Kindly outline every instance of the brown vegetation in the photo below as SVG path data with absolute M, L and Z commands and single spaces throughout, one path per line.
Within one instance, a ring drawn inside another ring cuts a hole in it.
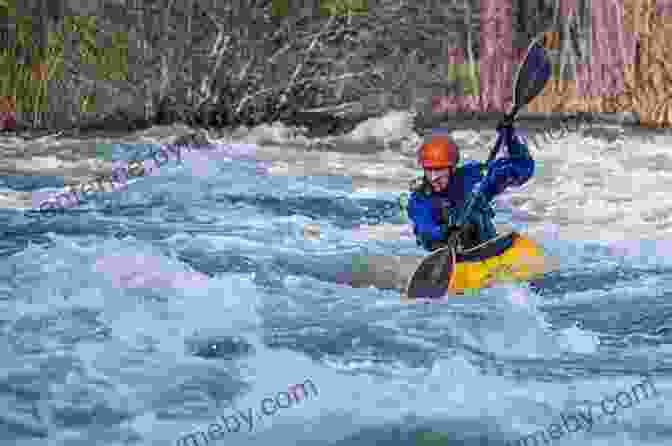
M 97 12 L 97 42 L 109 41 L 112 33 L 122 30 L 128 35 L 128 75 L 122 80 L 101 79 L 96 68 L 83 64 L 74 51 L 65 52 L 63 77 L 48 79 L 49 111 L 36 121 L 47 127 L 75 125 L 82 127 L 109 126 L 114 122 L 139 125 L 163 124 L 179 120 L 193 125 L 210 126 L 249 126 L 277 120 L 292 124 L 320 127 L 326 132 L 352 127 L 355 122 L 392 108 L 405 109 L 420 103 L 428 103 L 438 89 L 451 87 L 443 57 L 451 43 L 445 36 L 469 25 L 453 18 L 455 6 L 437 7 L 432 1 L 406 3 L 398 0 L 379 0 L 366 11 L 347 9 L 347 1 L 341 0 L 337 15 L 324 15 L 325 8 L 309 11 L 298 9 L 291 15 L 279 16 L 273 6 L 278 0 L 254 1 L 242 9 L 228 2 L 156 0 L 143 2 L 102 2 L 104 8 Z M 77 13 L 64 6 L 52 15 L 44 8 L 34 10 L 44 16 L 37 23 L 46 28 L 38 34 L 45 34 L 62 26 L 63 15 Z M 95 96 L 96 109 L 89 114 L 72 107 L 83 96 Z M 67 45 L 74 49 L 82 45 L 82 36 L 73 32 Z M 39 62 L 39 48 L 31 49 L 31 58 Z M 44 70 L 33 71 L 33 79 L 44 78 Z M 47 0 L 30 0 L 29 3 L 42 4 Z
M 383 0 L 356 2 L 349 0 L 322 0 L 322 8 L 286 8 L 281 0 L 253 0 L 243 8 L 236 2 L 184 0 L 99 1 L 95 40 L 100 49 L 112 48 L 115 32 L 127 36 L 127 72 L 119 78 L 102 75 L 100 67 L 84 63 L 76 50 L 87 44 L 85 34 L 69 33 L 59 75 L 43 64 L 44 54 L 50 53 L 48 34 L 62 27 L 66 17 L 79 14 L 70 0 L 24 0 L 23 14 L 34 13 L 37 47 L 28 50 L 33 81 L 45 84 L 49 96 L 47 110 L 37 110 L 40 119 L 18 115 L 24 122 L 48 128 L 137 127 L 181 121 L 194 126 L 250 126 L 277 120 L 321 134 L 348 131 L 359 121 L 394 108 L 430 113 L 433 105 L 442 98 L 462 98 L 452 106 L 455 112 L 502 110 L 510 100 L 510 77 L 530 36 L 544 29 L 552 29 L 548 43 L 560 55 L 555 60 L 563 74 L 549 83 L 543 94 L 527 108 L 532 111 L 638 112 L 643 123 L 656 126 L 672 124 L 672 112 L 669 107 L 670 19 L 657 13 L 654 0 L 594 0 L 591 9 L 577 9 L 577 0 L 485 0 L 421 1 Z M 564 74 L 571 67 L 576 73 L 571 81 Z M 83 111 L 83 101 L 96 104 Z
M 672 74 L 672 16 L 657 8 L 655 0 L 627 0 L 623 2 L 593 1 L 594 8 L 604 3 L 604 8 L 593 9 L 592 59 L 578 69 L 584 71 L 578 80 L 553 79 L 541 95 L 529 107 L 529 111 L 560 112 L 636 112 L 642 125 L 653 127 L 672 127 Z M 557 47 L 561 45 L 556 33 L 553 40 Z M 612 89 L 607 88 L 611 83 Z

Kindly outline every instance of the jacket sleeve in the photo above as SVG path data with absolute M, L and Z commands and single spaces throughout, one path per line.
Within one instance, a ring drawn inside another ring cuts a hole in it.
M 415 192 L 411 194 L 408 206 L 408 215 L 413 223 L 414 233 L 418 238 L 427 239 L 434 241 L 441 241 L 445 235 L 441 226 L 434 221 L 431 199 L 422 196 Z
M 485 178 L 482 191 L 485 199 L 489 202 L 497 195 L 501 193 L 511 185 L 520 186 L 526 183 L 533 175 L 535 163 L 530 154 L 527 146 L 524 141 L 519 136 L 514 135 L 508 146 L 508 155 L 502 158 L 496 159 L 490 164 L 487 177 Z

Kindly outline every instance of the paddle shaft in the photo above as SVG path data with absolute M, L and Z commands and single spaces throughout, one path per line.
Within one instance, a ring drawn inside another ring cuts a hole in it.
M 451 243 L 464 231 L 464 225 L 470 215 L 475 202 L 476 195 L 473 192 L 464 211 L 459 218 L 457 226 L 460 227 L 451 237 Z M 499 134 L 495 144 L 491 151 L 488 159 L 485 166 L 489 166 L 495 158 L 503 142 L 502 134 Z M 520 106 L 516 103 L 512 112 L 505 117 L 500 123 L 515 119 L 515 116 L 520 108 Z
M 505 115 L 503 119 L 499 123 L 497 127 L 507 125 L 512 125 L 520 109 L 536 96 L 536 94 L 525 98 L 520 103 L 520 99 L 516 92 L 520 78 L 520 72 L 518 72 L 515 79 L 513 89 L 514 93 L 513 97 L 514 103 L 511 111 Z M 476 195 L 473 191 L 463 212 L 458 220 L 457 225 L 460 228 L 452 234 L 448 241 L 448 245 L 454 245 L 458 238 L 465 229 L 464 225 L 471 214 L 474 205 L 476 201 Z M 491 150 L 488 158 L 486 162 L 486 169 L 489 169 L 490 164 L 493 162 L 503 142 L 502 134 L 498 132 L 498 136 L 494 146 Z M 489 172 L 489 170 L 486 170 L 486 179 Z
M 514 103 L 512 108 L 499 123 L 497 128 L 512 125 L 520 109 L 526 105 L 540 93 L 548 79 L 548 74 L 541 78 L 534 77 L 534 81 L 541 79 L 544 81 L 537 85 L 537 89 L 530 90 L 526 88 L 520 92 L 519 89 L 521 85 L 521 71 L 528 61 L 532 47 L 540 42 L 535 39 L 529 47 L 526 57 L 523 62 L 519 67 L 514 81 L 513 90 L 513 97 Z M 464 225 L 471 213 L 477 194 L 472 193 L 469 201 L 458 221 L 459 230 L 454 233 L 451 237 L 449 243 L 454 243 L 464 229 Z M 492 149 L 486 162 L 486 170 L 490 165 L 494 160 L 503 142 L 502 134 L 498 132 L 498 136 L 495 145 Z M 542 45 L 542 50 L 545 43 L 545 35 L 541 39 Z M 525 77 L 524 84 L 529 82 L 529 78 Z M 518 93 L 526 93 L 523 95 Z

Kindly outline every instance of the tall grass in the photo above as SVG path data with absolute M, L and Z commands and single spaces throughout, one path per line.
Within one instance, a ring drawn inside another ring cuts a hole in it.
M 365 15 L 368 13 L 368 0 L 320 0 L 320 12 L 322 16 L 342 16 Z M 272 0 L 272 15 L 279 17 L 285 17 L 292 13 L 289 0 Z
M 477 62 L 474 67 L 469 63 L 464 63 L 462 64 L 448 64 L 448 80 L 453 81 L 460 81 L 463 86 L 463 96 L 480 96 L 480 66 Z M 473 77 L 472 72 L 476 72 L 476 77 Z
M 80 63 L 95 66 L 98 80 L 128 80 L 128 37 L 126 32 L 117 32 L 112 34 L 112 44 L 104 48 L 97 44 L 98 18 L 94 16 L 68 16 L 58 25 L 58 29 L 49 33 L 47 50 L 42 53 L 34 45 L 34 17 L 18 16 L 16 12 L 16 0 L 0 0 L 0 14 L 5 14 L 16 23 L 16 46 L 0 49 L 0 96 L 16 97 L 16 111 L 19 119 L 30 123 L 35 127 L 46 124 L 39 116 L 48 114 L 49 94 L 70 95 L 78 91 L 65 91 L 61 88 L 56 91 L 50 92 L 50 86 L 55 90 L 53 80 L 64 81 L 65 38 L 75 32 L 79 41 Z M 86 94 L 79 97 L 79 113 L 89 113 L 95 110 L 95 95 Z M 30 64 L 21 63 L 19 51 L 24 50 L 34 56 Z
M 476 96 L 480 95 L 480 64 L 476 63 L 474 67 L 469 63 L 465 63 L 461 64 L 448 64 L 448 80 L 453 81 L 459 81 L 462 83 L 464 91 L 463 96 Z M 554 63 L 552 66 L 552 79 L 558 80 L 563 79 L 560 63 Z M 477 77 L 472 77 L 472 67 Z

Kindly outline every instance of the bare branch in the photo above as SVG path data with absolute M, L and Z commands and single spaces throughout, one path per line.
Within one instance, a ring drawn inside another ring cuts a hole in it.
M 199 90 L 198 92 L 200 97 L 196 104 L 197 108 L 201 107 L 204 103 L 212 98 L 212 85 L 214 81 L 216 73 L 220 69 L 225 53 L 229 49 L 229 45 L 232 39 L 231 35 L 225 34 L 225 26 L 220 22 L 211 14 L 206 11 L 205 13 L 218 28 L 218 33 L 208 57 L 215 60 L 215 62 L 209 74 L 204 76 L 201 81 Z
M 285 90 L 282 94 L 280 100 L 281 104 L 283 105 L 288 101 L 287 93 L 294 85 L 306 61 L 317 44 L 322 34 L 318 34 L 312 41 L 309 47 L 306 51 L 305 57 L 303 61 L 299 64 L 297 66 Z M 329 29 L 335 20 L 335 16 L 331 16 L 326 24 L 325 23 L 324 29 L 325 31 Z
M 335 115 L 343 114 L 343 113 L 348 111 L 357 106 L 361 104 L 358 100 L 353 102 L 350 102 L 336 105 L 316 108 L 302 110 L 303 112 L 314 113 L 327 113 Z
M 290 42 L 286 44 L 275 52 L 268 60 L 269 63 L 275 63 L 278 57 L 289 50 L 299 42 L 305 40 L 313 39 L 318 39 L 321 37 L 326 37 L 332 34 L 341 34 L 344 32 L 354 32 L 359 30 L 353 27 L 344 27 L 335 30 L 331 29 L 322 30 L 316 33 L 309 34 L 301 36 L 297 36 L 293 38 Z
M 254 60 L 254 57 L 250 57 L 250 58 L 243 68 L 241 70 L 238 76 L 238 81 L 241 82 L 246 78 L 248 74 Z
M 381 76 L 381 70 L 372 70 L 367 72 L 355 73 L 346 73 L 338 76 L 330 77 L 327 76 L 300 80 L 296 82 L 296 85 L 301 85 L 312 82 L 319 83 L 329 83 L 341 80 L 354 78 L 364 76 L 368 74 L 376 76 Z M 253 98 L 264 94 L 286 90 L 287 87 L 273 87 L 269 88 L 263 89 L 247 95 L 239 103 L 235 113 L 239 114 L 246 103 Z

